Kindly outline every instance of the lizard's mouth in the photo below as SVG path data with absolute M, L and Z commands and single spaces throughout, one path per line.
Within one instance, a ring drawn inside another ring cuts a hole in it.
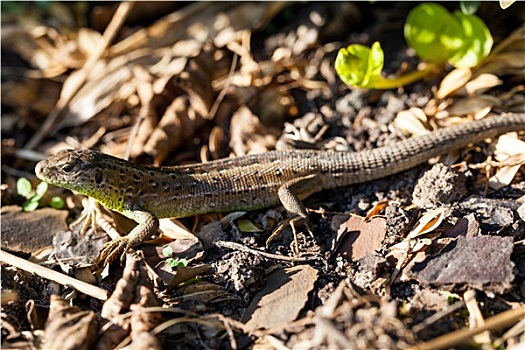
M 35 167 L 35 173 L 38 178 L 44 181 L 48 180 L 47 179 L 45 175 L 45 170 L 47 167 L 47 160 L 43 160 L 39 162 L 38 162 Z
M 55 165 L 54 167 L 48 159 L 44 159 L 36 164 L 35 169 L 35 173 L 38 178 L 43 181 L 48 183 L 55 184 L 61 184 L 64 177 L 62 173 L 58 171 Z

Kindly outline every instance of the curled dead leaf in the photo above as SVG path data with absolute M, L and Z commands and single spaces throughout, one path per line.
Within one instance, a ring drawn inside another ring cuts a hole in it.
M 414 107 L 408 110 L 399 112 L 396 117 L 394 121 L 395 126 L 402 131 L 411 135 L 417 136 L 425 134 L 429 132 L 428 123 L 428 119 L 425 113 L 422 109 Z
M 445 98 L 461 88 L 469 81 L 472 75 L 470 68 L 456 68 L 448 74 L 442 81 L 438 90 L 434 95 L 439 99 Z
M 489 180 L 489 185 L 491 188 L 496 190 L 509 185 L 516 175 L 521 165 L 525 164 L 525 143 L 519 139 L 506 134 L 499 137 L 495 145 L 495 157 L 497 161 L 507 164 L 498 168 L 493 176 Z
M 431 232 L 435 230 L 442 222 L 445 216 L 446 210 L 445 208 L 439 208 L 434 210 L 433 210 L 426 213 L 420 218 L 416 227 L 407 235 L 406 240 L 413 239 L 420 236 Z
M 92 348 L 97 338 L 97 318 L 94 312 L 90 311 L 82 311 L 78 306 L 70 306 L 69 303 L 57 295 L 51 295 L 49 316 L 45 327 L 44 340 L 44 348 L 51 349 L 73 349 Z
M 497 86 L 503 83 L 503 81 L 499 79 L 496 75 L 488 73 L 484 73 L 477 76 L 465 84 L 464 88 L 466 93 L 470 96 L 475 96 L 473 95 L 481 94 L 493 87 Z
M 388 206 L 389 200 L 384 200 L 376 203 L 372 209 L 368 212 L 365 218 L 365 220 L 367 220 L 375 216 L 379 216 L 381 212 L 383 212 L 386 208 Z
M 456 102 L 447 108 L 448 113 L 452 115 L 475 115 L 479 120 L 479 117 L 485 116 L 493 107 L 497 106 L 501 106 L 501 100 L 497 97 L 489 95 L 480 95 L 478 96 L 468 97 L 460 100 Z M 489 110 L 481 114 L 480 111 L 484 111 L 488 109 Z

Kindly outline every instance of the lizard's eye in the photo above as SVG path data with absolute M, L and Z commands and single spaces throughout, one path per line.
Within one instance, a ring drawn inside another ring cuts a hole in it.
M 74 167 L 70 164 L 68 164 L 64 166 L 63 165 L 62 170 L 67 173 L 68 173 L 72 171 Z

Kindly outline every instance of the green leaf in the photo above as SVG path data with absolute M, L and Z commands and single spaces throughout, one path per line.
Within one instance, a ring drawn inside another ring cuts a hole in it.
M 493 43 L 493 39 L 489 30 L 483 21 L 477 15 L 464 14 L 459 11 L 455 11 L 454 15 L 459 22 L 462 28 L 463 40 L 463 44 L 454 56 L 450 57 L 448 61 L 457 68 L 466 68 L 473 67 L 479 64 L 483 59 L 487 57 L 491 50 Z
M 174 258 L 168 258 L 167 260 L 166 258 L 166 263 L 171 267 L 173 268 L 178 267 L 187 267 L 189 263 L 190 262 L 186 259 L 181 259 L 177 258 L 173 259 Z
M 479 8 L 481 2 L 479 1 L 468 1 L 462 0 L 464 1 L 460 1 L 460 8 L 462 13 L 465 14 L 475 14 Z
M 48 188 L 48 184 L 46 182 L 42 182 L 38 184 L 36 188 L 36 195 L 35 193 L 36 200 L 40 200 L 44 195 L 46 192 Z
M 17 193 L 21 196 L 28 198 L 31 196 L 32 191 L 32 187 L 30 181 L 26 178 L 23 177 L 18 179 L 17 184 Z
M 249 233 L 257 232 L 261 232 L 265 231 L 255 225 L 253 222 L 247 219 L 239 219 L 238 222 L 238 227 L 241 232 L 251 232 Z
M 166 257 L 171 257 L 173 253 L 173 250 L 171 246 L 170 245 L 166 245 L 162 250 L 163 255 Z
M 423 3 L 411 10 L 407 18 L 404 29 L 405 38 L 407 42 L 416 52 L 419 57 L 426 60 L 434 62 L 446 61 L 456 53 L 460 48 L 462 44 L 462 29 L 458 19 L 442 6 L 435 3 Z
M 452 304 L 458 301 L 459 300 L 456 295 L 452 294 L 449 294 L 447 297 L 447 302 L 450 304 Z
M 384 53 L 379 42 L 375 41 L 372 45 L 368 57 L 367 74 L 369 83 L 378 77 L 381 78 L 381 74 L 384 64 Z
M 335 67 L 336 71 L 344 83 L 350 86 L 354 86 L 366 88 L 374 87 L 374 81 L 382 79 L 380 75 L 384 64 L 384 55 L 379 42 L 375 42 L 371 48 L 358 44 L 349 45 L 347 48 L 341 48 L 338 53 L 335 63 Z
M 23 210 L 26 212 L 31 212 L 37 209 L 39 204 L 38 200 L 35 201 L 31 199 L 31 200 L 26 201 L 22 206 Z
M 63 209 L 65 205 L 65 204 L 64 200 L 60 197 L 52 197 L 50 201 L 50 207 L 54 208 L 55 209 Z

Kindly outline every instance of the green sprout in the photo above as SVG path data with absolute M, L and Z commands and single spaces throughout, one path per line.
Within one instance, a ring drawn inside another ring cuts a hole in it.
M 165 257 L 167 257 L 166 262 L 171 268 L 182 267 L 187 267 L 189 263 L 190 262 L 186 259 L 178 258 L 172 258 L 173 250 L 171 246 L 168 245 L 163 248 L 162 252 Z
M 358 44 L 354 44 L 339 50 L 335 63 L 335 69 L 342 80 L 345 84 L 362 88 L 381 89 L 390 89 L 409 84 L 422 78 L 427 75 L 436 68 L 435 65 L 429 64 L 425 69 L 413 72 L 394 79 L 387 79 L 381 75 L 384 63 L 384 54 L 379 42 L 375 42 L 371 48 Z
M 30 182 L 27 178 L 21 177 L 17 182 L 17 193 L 21 196 L 27 199 L 22 205 L 23 210 L 26 212 L 30 212 L 36 210 L 39 205 L 42 198 L 47 191 L 48 187 L 48 184 L 44 182 L 39 183 L 34 191 Z M 53 197 L 49 203 L 52 208 L 58 209 L 62 209 L 64 206 L 64 202 L 62 198 L 58 197 Z
M 362 88 L 381 89 L 391 89 L 412 83 L 430 74 L 448 62 L 455 67 L 473 67 L 479 64 L 490 52 L 493 42 L 490 32 L 483 21 L 477 15 L 456 11 L 452 14 L 442 6 L 435 3 L 425 3 L 415 7 L 409 14 L 404 29 L 405 39 L 410 47 L 414 49 L 417 55 L 427 63 L 424 67 L 416 71 L 391 79 L 386 78 L 381 75 L 384 63 L 384 55 L 379 42 L 375 42 L 370 48 L 359 44 L 354 44 L 339 50 L 335 63 L 335 69 L 342 80 L 345 84 Z

